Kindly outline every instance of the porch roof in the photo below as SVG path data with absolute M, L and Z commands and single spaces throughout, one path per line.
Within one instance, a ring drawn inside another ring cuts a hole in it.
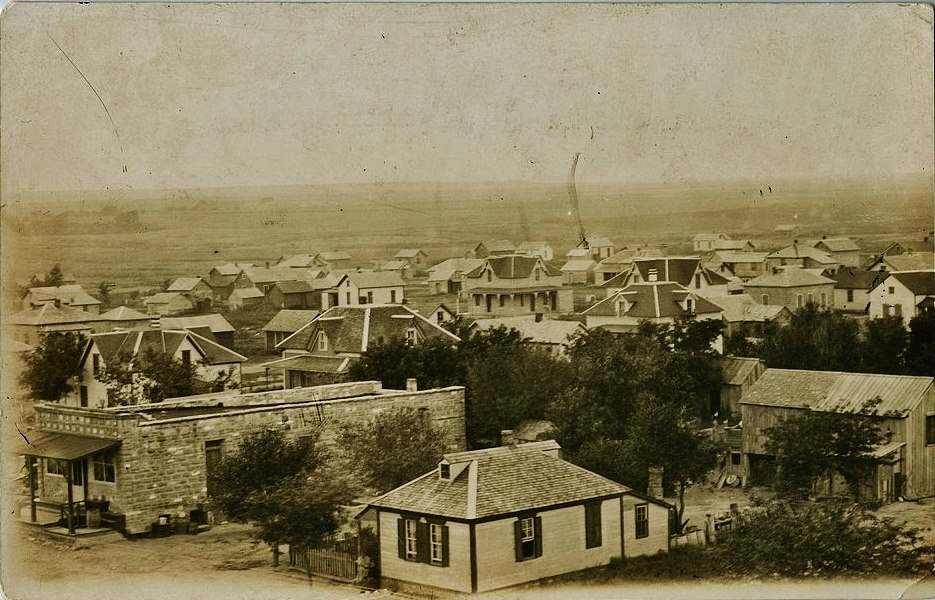
M 22 439 L 13 444 L 12 452 L 21 455 L 70 461 L 88 456 L 121 444 L 121 440 L 110 438 L 101 438 L 67 433 L 49 432 L 40 432 L 29 437 L 28 442 Z

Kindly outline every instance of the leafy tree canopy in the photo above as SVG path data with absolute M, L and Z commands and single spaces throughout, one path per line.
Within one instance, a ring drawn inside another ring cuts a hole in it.
M 197 363 L 184 363 L 165 354 L 148 348 L 140 356 L 134 357 L 127 354 L 122 354 L 101 369 L 98 377 L 104 384 L 108 392 L 108 404 L 114 406 L 161 402 L 165 399 L 203 393 L 220 391 L 236 387 L 233 368 L 218 373 L 212 381 L 205 381 L 197 376 Z
M 777 474 L 775 486 L 778 493 L 792 497 L 807 497 L 821 480 L 829 480 L 836 472 L 845 480 L 849 493 L 857 500 L 860 488 L 872 472 L 870 468 L 876 461 L 868 455 L 875 448 L 889 439 L 879 428 L 879 418 L 870 413 L 880 399 L 875 399 L 865 404 L 860 412 L 830 412 L 804 411 L 801 415 L 789 418 L 774 426 L 766 429 L 764 433 L 768 438 L 765 449 L 776 457 Z
M 446 438 L 444 432 L 433 423 L 423 412 L 413 409 L 402 408 L 378 414 L 364 426 L 348 425 L 341 430 L 340 444 L 353 465 L 367 485 L 380 493 L 384 493 L 432 470 L 446 450 Z
M 81 334 L 68 332 L 52 332 L 43 337 L 38 346 L 26 356 L 24 369 L 20 376 L 20 383 L 30 390 L 32 397 L 38 400 L 57 401 L 66 394 L 72 391 L 72 386 L 69 382 L 70 378 L 79 374 L 81 357 L 87 342 L 86 338 Z
M 321 448 L 316 437 L 310 436 L 297 441 L 290 439 L 280 430 L 265 430 L 243 436 L 238 446 L 219 461 L 211 477 L 211 504 L 233 521 L 257 524 L 259 539 L 275 547 L 282 543 L 306 547 L 317 547 L 340 526 L 343 507 L 352 497 L 351 488 L 345 476 L 335 467 Z

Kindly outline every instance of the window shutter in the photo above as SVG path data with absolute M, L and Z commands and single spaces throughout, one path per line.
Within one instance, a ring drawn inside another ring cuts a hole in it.
M 418 561 L 428 563 L 431 561 L 430 552 L 429 527 L 428 523 L 420 522 L 417 523 L 417 557 Z
M 449 566 L 449 529 L 447 525 L 443 525 L 442 528 L 442 561 L 441 566 L 445 567 Z
M 523 560 L 522 539 L 522 531 L 521 522 L 518 518 L 514 523 L 514 535 L 515 557 L 516 562 L 520 562 Z
M 405 519 L 401 518 L 397 520 L 398 552 L 399 558 L 404 559 L 406 558 L 406 523 Z
M 542 532 L 541 517 L 536 516 L 534 520 L 535 534 L 535 556 L 538 557 L 542 556 Z

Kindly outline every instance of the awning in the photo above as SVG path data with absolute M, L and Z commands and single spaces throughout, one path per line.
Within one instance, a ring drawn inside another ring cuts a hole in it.
M 906 445 L 905 442 L 890 442 L 879 446 L 870 452 L 870 456 L 877 458 L 882 458 L 887 456 Z
M 336 373 L 341 373 L 345 372 L 351 360 L 351 357 L 333 356 L 297 355 L 262 364 L 261 366 L 267 368 L 279 368 L 287 370 L 311 372 Z
M 121 440 L 93 437 L 74 434 L 51 432 L 38 432 L 28 436 L 28 442 L 22 437 L 13 445 L 12 452 L 19 455 L 32 456 L 70 461 L 88 456 L 121 444 Z

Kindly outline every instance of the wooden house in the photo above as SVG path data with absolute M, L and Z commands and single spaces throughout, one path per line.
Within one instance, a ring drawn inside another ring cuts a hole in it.
M 710 252 L 717 250 L 716 243 L 720 241 L 729 241 L 731 237 L 723 233 L 698 233 L 692 239 L 693 247 L 693 251 L 701 253 Z
M 888 436 L 888 441 L 872 453 L 884 462 L 876 466 L 871 485 L 860 493 L 863 498 L 891 502 L 898 498 L 917 499 L 935 495 L 935 390 L 933 377 L 926 377 L 781 369 L 767 369 L 740 400 L 743 426 L 742 437 L 743 458 L 753 485 L 769 483 L 774 475 L 774 459 L 766 449 L 767 436 L 765 430 L 788 418 L 810 411 L 845 412 L 862 410 L 868 400 L 880 399 L 870 413 L 877 418 L 878 427 Z
M 754 252 L 718 250 L 711 258 L 711 262 L 715 262 L 727 268 L 731 274 L 744 280 L 754 278 L 767 273 L 767 260 L 768 253 L 764 252 Z
M 464 275 L 462 295 L 466 300 L 467 309 L 473 316 L 501 316 L 539 313 L 544 312 L 559 313 L 572 311 L 571 290 L 563 290 L 563 275 L 540 258 L 514 255 L 488 257 L 482 265 Z
M 473 270 L 484 264 L 484 259 L 472 258 L 450 258 L 428 269 L 428 279 L 429 293 L 433 295 L 444 294 L 456 294 L 462 289 L 464 274 Z
M 712 418 L 716 414 L 718 420 L 737 423 L 742 419 L 740 402 L 750 388 L 766 370 L 766 366 L 760 359 L 729 356 L 725 356 L 717 358 L 721 373 L 721 384 L 716 394 L 712 394 L 712 401 L 709 408 Z
M 748 294 L 736 294 L 717 298 L 716 302 L 723 309 L 722 320 L 725 326 L 724 335 L 728 336 L 741 331 L 750 337 L 757 337 L 764 324 L 768 322 L 787 323 L 791 317 L 791 312 L 787 307 L 780 305 L 768 305 L 760 304 Z
M 310 281 L 282 281 L 274 284 L 266 294 L 266 301 L 275 308 L 296 309 L 315 309 L 321 307 L 321 292 L 314 287 Z
M 850 267 L 859 267 L 861 250 L 854 240 L 847 238 L 831 238 L 823 237 L 819 240 L 815 240 L 811 242 L 814 247 L 827 253 L 840 265 Z
M 207 299 L 213 299 L 214 295 L 214 291 L 202 277 L 181 277 L 172 281 L 166 290 L 168 292 L 175 292 L 187 297 L 194 303 Z
M 196 315 L 180 317 L 164 317 L 160 319 L 160 327 L 167 329 L 186 330 L 197 333 L 230 349 L 234 349 L 235 343 L 235 327 L 221 314 L 214 313 L 212 314 Z
M 472 326 L 473 330 L 484 331 L 501 327 L 517 330 L 526 344 L 542 349 L 557 357 L 565 356 L 567 351 L 575 337 L 587 331 L 586 327 L 578 321 L 551 319 L 544 318 L 542 314 L 541 315 L 499 317 L 477 319 Z
M 874 286 L 868 294 L 869 302 L 868 314 L 872 318 L 887 316 L 891 315 L 901 317 L 907 325 L 915 315 L 935 312 L 935 270 L 920 271 L 894 272 Z
M 352 256 L 348 252 L 331 250 L 322 252 L 315 255 L 315 262 L 316 266 L 326 268 L 333 270 L 338 269 L 347 269 L 351 267 Z
M 774 273 L 766 274 L 743 283 L 743 290 L 761 304 L 768 305 L 784 306 L 792 311 L 802 307 L 807 303 L 815 303 L 821 306 L 834 307 L 834 280 L 798 267 L 787 267 L 778 270 Z
M 69 307 L 79 309 L 94 314 L 99 314 L 101 302 L 87 293 L 81 285 L 74 284 L 70 285 L 35 287 L 30 288 L 23 300 L 23 311 L 51 304 L 56 307 Z
M 266 299 L 264 292 L 255 287 L 238 288 L 233 290 L 228 297 L 227 302 L 230 308 L 234 310 L 249 308 L 263 303 Z
M 143 300 L 144 304 L 151 315 L 161 315 L 165 316 L 174 315 L 194 309 L 195 305 L 190 298 L 177 292 L 160 292 Z
M 767 269 L 771 270 L 786 266 L 796 266 L 806 269 L 820 269 L 835 270 L 840 266 L 839 262 L 828 253 L 809 244 L 796 241 L 794 243 L 767 255 L 766 262 Z
M 931 252 L 907 252 L 902 254 L 892 255 L 883 255 L 879 257 L 867 266 L 867 270 L 876 271 L 884 270 L 889 272 L 904 271 L 915 271 L 935 269 L 935 255 Z
M 728 295 L 729 278 L 704 266 L 699 257 L 665 257 L 655 258 L 634 258 L 629 266 L 621 273 L 601 284 L 607 291 L 608 296 L 634 283 L 662 281 L 676 283 L 704 297 L 719 297 Z
M 103 316 L 92 313 L 68 306 L 57 307 L 53 304 L 47 304 L 18 313 L 4 319 L 4 323 L 9 327 L 15 340 L 31 346 L 36 345 L 49 333 L 58 332 L 65 333 L 69 332 L 87 335 L 100 331 L 105 331 L 110 328 L 110 323 Z
M 548 262 L 554 260 L 554 250 L 546 241 L 526 241 L 520 243 L 516 249 L 516 253 L 527 256 L 537 256 Z
M 593 259 L 599 261 L 609 257 L 615 253 L 615 244 L 608 238 L 600 236 L 594 236 L 592 237 L 588 237 L 585 243 L 587 248 L 590 252 Z
M 107 407 L 109 403 L 108 392 L 104 384 L 98 377 L 103 369 L 127 357 L 137 360 L 145 360 L 147 351 L 151 350 L 185 364 L 194 365 L 196 377 L 206 382 L 212 381 L 220 374 L 232 373 L 236 382 L 240 382 L 240 364 L 248 359 L 222 345 L 193 332 L 184 330 L 152 329 L 151 330 L 102 333 L 91 336 L 83 352 L 79 365 L 78 386 L 74 393 L 67 396 L 63 403 L 68 406 L 93 407 Z
M 358 305 L 333 307 L 325 311 L 278 344 L 276 348 L 283 353 L 283 358 L 263 365 L 268 368 L 282 369 L 286 388 L 303 387 L 343 381 L 352 362 L 360 358 L 369 347 L 395 339 L 403 339 L 412 344 L 419 344 L 428 339 L 440 339 L 455 344 L 460 339 L 406 305 Z
M 412 272 L 420 274 L 426 271 L 429 266 L 429 258 L 426 252 L 419 248 L 403 248 L 396 253 L 394 257 L 397 261 L 403 261 L 408 265 Z
M 871 271 L 850 267 L 841 267 L 834 273 L 826 272 L 825 276 L 834 280 L 834 306 L 836 310 L 855 313 L 868 313 L 870 305 L 870 291 L 888 276 L 888 271 Z
M 323 310 L 336 306 L 350 306 L 370 304 L 398 304 L 404 301 L 404 288 L 405 284 L 399 273 L 391 271 L 349 271 L 338 276 L 333 286 L 321 292 L 321 305 Z
M 436 469 L 369 502 L 363 514 L 377 521 L 381 586 L 427 595 L 442 590 L 464 594 L 491 591 L 607 564 L 614 559 L 668 552 L 670 504 L 651 498 L 561 459 L 559 445 L 551 440 L 443 455 Z
M 665 256 L 665 252 L 661 248 L 639 246 L 635 248 L 625 248 L 598 262 L 594 269 L 595 275 L 595 282 L 599 284 L 608 281 L 617 275 L 626 271 L 632 266 L 634 260 L 638 258 L 657 258 Z
M 516 253 L 516 246 L 509 240 L 491 240 L 478 243 L 474 248 L 465 255 L 465 258 L 477 258 L 484 259 L 490 256 L 499 256 L 512 254 Z
M 593 270 L 596 265 L 595 261 L 589 257 L 584 259 L 573 259 L 569 260 L 562 266 L 560 270 L 564 276 L 565 285 L 585 285 L 594 283 L 594 275 Z

